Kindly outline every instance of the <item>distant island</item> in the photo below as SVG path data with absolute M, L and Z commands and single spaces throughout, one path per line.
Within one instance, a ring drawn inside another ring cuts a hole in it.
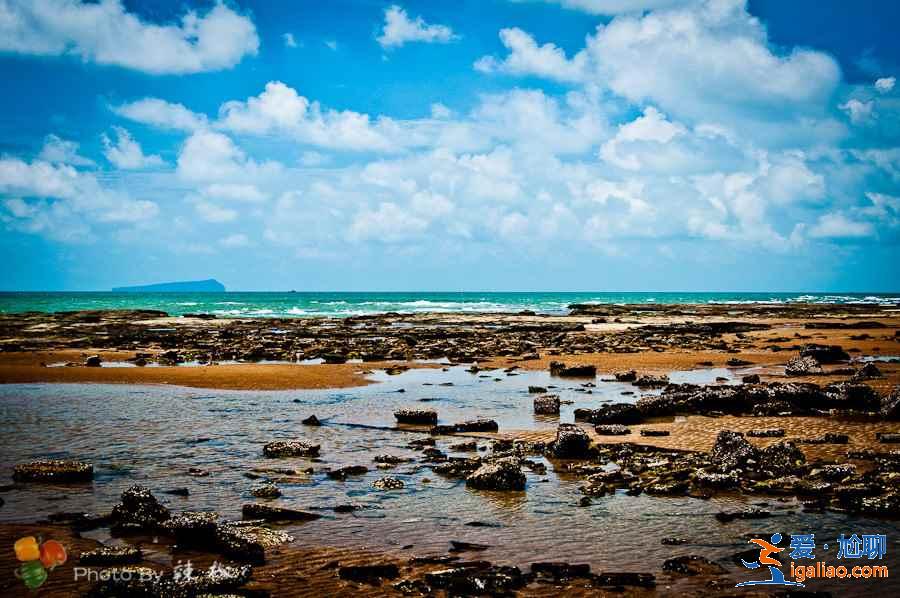
M 134 286 L 116 287 L 112 289 L 112 292 L 130 293 L 137 292 L 179 292 L 183 293 L 204 292 L 226 292 L 225 285 L 214 279 L 208 279 L 206 280 L 173 282 Z

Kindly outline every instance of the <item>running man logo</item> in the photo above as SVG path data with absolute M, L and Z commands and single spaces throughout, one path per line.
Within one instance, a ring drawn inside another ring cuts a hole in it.
M 775 533 L 770 538 L 771 542 L 762 539 L 756 538 L 749 540 L 749 543 L 754 544 L 760 547 L 760 553 L 757 561 L 749 562 L 741 559 L 742 564 L 747 568 L 753 570 L 760 568 L 764 565 L 768 566 L 770 578 L 763 580 L 754 580 L 738 583 L 735 587 L 753 586 L 760 585 L 779 585 L 788 586 L 805 587 L 803 583 L 795 582 L 786 580 L 783 573 L 780 568 L 782 566 L 781 562 L 770 556 L 784 550 L 784 548 L 776 546 L 782 539 L 781 533 Z

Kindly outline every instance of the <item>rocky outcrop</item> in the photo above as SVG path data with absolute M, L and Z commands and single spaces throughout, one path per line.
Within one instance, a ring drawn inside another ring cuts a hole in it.
M 420 425 L 435 425 L 438 420 L 438 412 L 431 410 L 424 410 L 404 409 L 393 412 L 398 423 Z
M 580 459 L 589 457 L 590 440 L 586 432 L 576 425 L 572 424 L 559 424 L 557 431 L 556 438 L 548 447 L 550 454 L 556 458 L 567 459 Z
M 471 488 L 485 490 L 507 491 L 524 490 L 526 483 L 526 477 L 521 468 L 517 458 L 503 458 L 491 461 L 482 465 L 466 478 L 466 485 Z
M 311 444 L 303 441 L 274 441 L 266 444 L 263 448 L 263 454 L 267 457 L 272 458 L 295 457 L 316 457 L 319 455 L 320 445 Z
M 17 482 L 71 483 L 92 481 L 94 472 L 92 464 L 78 461 L 60 460 L 41 460 L 25 464 L 14 466 L 13 479 Z
M 170 518 L 170 514 L 167 508 L 160 504 L 150 491 L 143 486 L 135 485 L 123 492 L 121 496 L 121 502 L 114 507 L 111 513 L 111 519 L 114 523 L 113 528 L 118 532 L 124 532 L 153 531 L 159 529 L 164 522 Z
M 551 361 L 549 365 L 550 374 L 559 377 L 596 377 L 596 366 L 589 364 L 580 364 L 568 365 L 564 363 L 556 361 Z
M 533 402 L 534 414 L 553 415 L 558 415 L 560 411 L 560 397 L 557 395 L 545 395 L 534 398 Z
M 288 508 L 256 503 L 249 503 L 242 506 L 242 517 L 246 520 L 262 520 L 271 522 L 276 521 L 311 521 L 321 518 L 321 515 L 304 511 Z
M 820 364 L 829 364 L 842 362 L 851 360 L 849 354 L 838 345 L 829 345 L 807 344 L 801 350 L 800 357 L 807 357 L 812 358 Z
M 820 363 L 814 358 L 810 356 L 798 356 L 790 359 L 785 367 L 785 375 L 790 376 L 803 376 L 818 375 L 823 373 Z

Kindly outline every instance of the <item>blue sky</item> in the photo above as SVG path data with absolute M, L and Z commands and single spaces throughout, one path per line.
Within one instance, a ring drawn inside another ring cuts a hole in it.
M 0 96 L 0 290 L 89 290 L 156 281 L 216 277 L 233 290 L 779 290 L 892 291 L 900 290 L 900 86 L 900 40 L 886 25 L 900 18 L 900 5 L 890 2 L 690 0 L 545 0 L 254 2 L 0 0 L 0 68 L 6 92 Z

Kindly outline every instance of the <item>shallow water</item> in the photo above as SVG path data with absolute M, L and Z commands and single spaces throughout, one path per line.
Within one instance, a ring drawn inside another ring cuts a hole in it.
M 596 569 L 658 571 L 666 557 L 692 553 L 723 561 L 747 547 L 747 534 L 812 533 L 833 543 L 839 533 L 883 533 L 889 535 L 888 564 L 896 563 L 898 524 L 832 514 L 801 514 L 796 502 L 766 499 L 777 518 L 719 524 L 712 515 L 721 510 L 741 508 L 752 502 L 747 497 L 725 496 L 707 500 L 618 495 L 595 499 L 592 507 L 578 508 L 580 481 L 555 474 L 551 463 L 543 476 L 529 472 L 526 492 L 496 493 L 466 489 L 464 482 L 443 478 L 417 462 L 382 471 L 374 469 L 373 456 L 386 453 L 417 458 L 422 455 L 406 447 L 408 441 L 427 436 L 419 432 L 354 427 L 358 424 L 395 428 L 393 410 L 407 407 L 437 409 L 443 424 L 481 416 L 496 419 L 502 430 L 552 430 L 560 422 L 571 422 L 575 407 L 597 407 L 610 401 L 634 401 L 642 393 L 627 383 L 551 378 L 547 372 L 469 372 L 459 366 L 445 369 L 415 369 L 393 377 L 376 371 L 377 384 L 354 389 L 263 392 L 204 390 L 170 386 L 80 385 L 0 385 L 0 419 L 5 438 L 0 451 L 0 473 L 9 477 L 14 464 L 38 458 L 73 458 L 94 462 L 96 474 L 94 484 L 67 486 L 19 485 L 2 495 L 6 503 L 0 510 L 0 521 L 30 522 L 58 511 L 108 511 L 123 490 L 136 482 L 147 486 L 174 511 L 214 509 L 228 517 L 239 518 L 242 503 L 254 501 L 249 492 L 255 482 L 244 475 L 255 468 L 335 468 L 347 464 L 367 465 L 371 472 L 342 481 L 329 480 L 323 473 L 274 478 L 285 495 L 271 504 L 303 509 L 322 509 L 352 502 L 369 508 L 341 516 L 324 509 L 322 520 L 287 527 L 303 544 L 336 544 L 402 551 L 406 555 L 445 553 L 450 539 L 490 545 L 478 558 L 522 565 L 541 559 L 591 563 Z M 262 457 L 262 444 L 274 439 L 298 438 L 321 444 L 321 459 L 267 459 Z M 560 418 L 533 415 L 528 385 L 544 386 L 565 400 Z M 670 374 L 672 380 L 706 383 L 721 376 L 738 381 L 739 371 L 721 368 Z M 404 491 L 377 492 L 371 482 L 390 473 L 406 482 Z M 662 546 L 662 537 L 682 536 L 691 542 L 682 546 Z M 327 424 L 318 428 L 303 426 L 299 422 L 313 413 Z M 185 486 L 191 491 L 188 498 L 165 495 L 164 490 Z M 205 478 L 189 475 L 190 467 L 210 472 Z M 461 439 L 438 439 L 441 450 Z M 875 582 L 853 582 L 858 587 L 875 588 Z M 729 561 L 725 564 L 737 575 L 745 574 Z M 476 520 L 492 527 L 466 526 Z

